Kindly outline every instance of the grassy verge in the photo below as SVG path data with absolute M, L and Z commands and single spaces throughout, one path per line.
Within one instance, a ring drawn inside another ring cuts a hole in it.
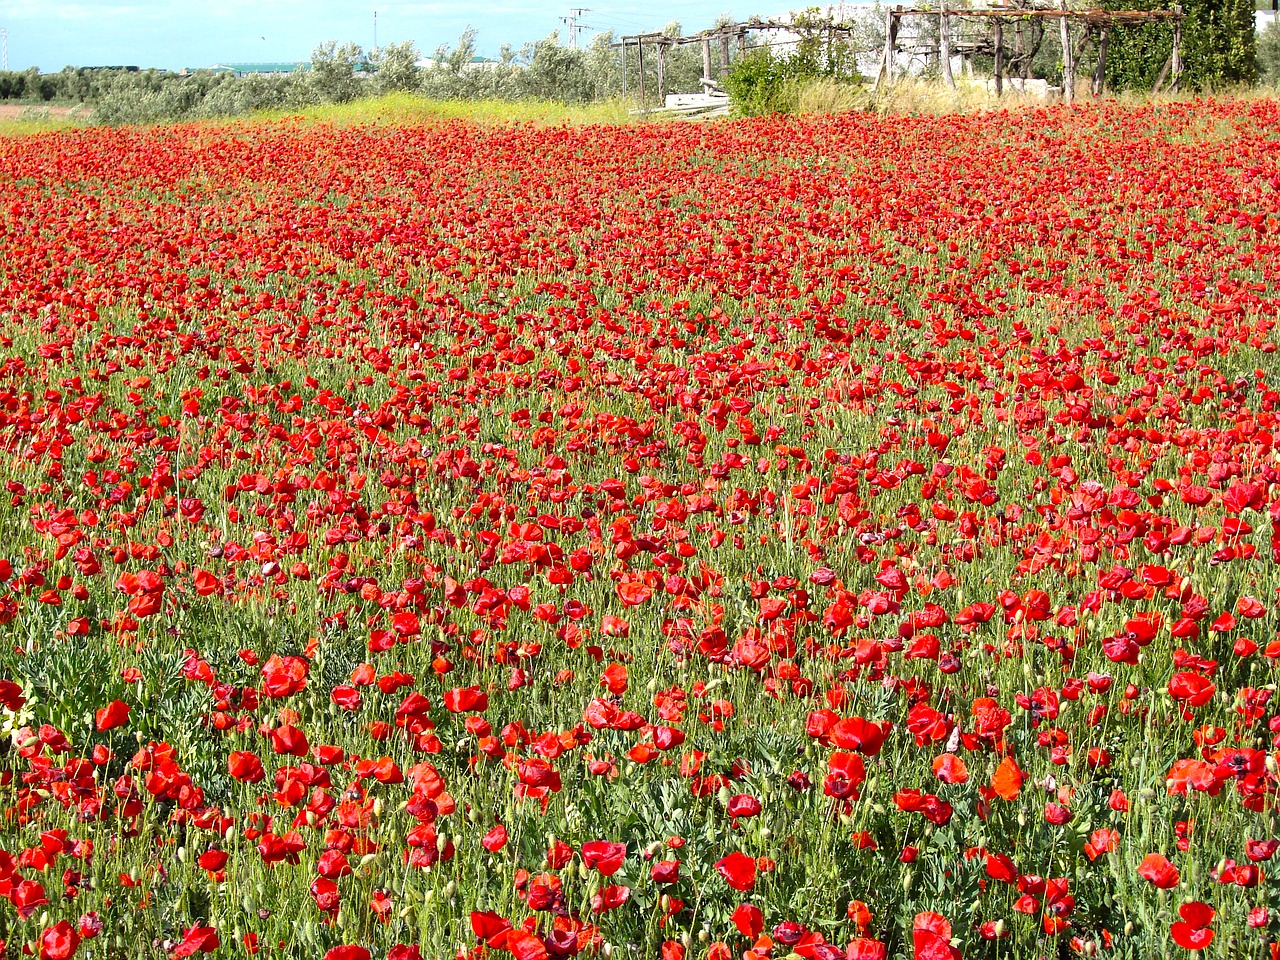
M 47 107 L 31 106 L 17 111 L 11 110 L 7 113 L 0 113 L 0 136 L 24 136 L 48 132 L 79 128 L 87 126 L 91 123 L 91 117 L 86 113 L 56 113 Z
M 545 101 L 506 101 L 498 100 L 448 101 L 434 100 L 408 93 L 395 93 L 341 104 L 324 104 L 298 109 L 260 112 L 254 115 L 254 120 L 276 120 L 294 117 L 342 125 L 353 125 L 374 122 L 404 124 L 433 120 L 463 119 L 481 123 L 528 123 L 552 125 L 567 124 L 623 123 L 630 120 L 631 102 L 620 98 L 586 105 L 569 105 Z

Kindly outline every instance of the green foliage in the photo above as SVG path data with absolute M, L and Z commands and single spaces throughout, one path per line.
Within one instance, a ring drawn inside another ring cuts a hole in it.
M 1257 39 L 1257 53 L 1260 77 L 1265 83 L 1274 86 L 1280 85 L 1280 21 L 1273 21 Z
M 748 116 L 798 112 L 801 89 L 807 84 L 819 80 L 856 85 L 863 81 L 856 65 L 859 31 L 850 36 L 831 28 L 854 26 L 831 21 L 814 8 L 794 16 L 791 29 L 799 36 L 791 52 L 783 56 L 775 55 L 768 46 L 753 48 L 732 64 L 725 86 L 737 115 Z M 875 44 L 875 37 L 862 35 L 862 42 Z
M 1182 26 L 1183 87 L 1196 90 L 1217 89 L 1257 82 L 1259 71 L 1253 1 L 1249 0 L 1184 0 L 1182 7 L 1187 17 Z M 1106 82 L 1115 89 L 1150 89 L 1171 55 L 1173 28 L 1167 23 L 1113 30 L 1109 41 Z M 1116 0 L 1113 6 L 1118 9 L 1165 9 L 1169 5 L 1161 0 Z
M 421 71 L 416 64 L 421 55 L 411 40 L 396 44 L 389 44 L 370 51 L 369 64 L 373 68 L 375 84 L 380 92 L 411 91 L 419 88 Z
M 568 49 L 560 44 L 558 34 L 554 32 L 549 36 L 525 49 L 526 67 L 520 72 L 518 86 L 522 95 L 545 100 L 555 100 L 570 103 L 581 103 L 594 98 L 594 85 L 585 65 L 585 57 L 582 51 Z
M 452 50 L 443 45 L 436 50 L 432 67 L 423 73 L 420 89 L 426 96 L 438 100 L 483 100 L 534 101 L 542 103 L 579 104 L 601 101 L 617 94 L 621 90 L 619 56 L 609 47 L 614 40 L 612 32 L 598 35 L 587 50 L 575 50 L 562 46 L 557 32 L 535 43 L 526 44 L 518 53 L 508 46 L 503 47 L 497 61 L 476 61 L 475 30 L 467 29 Z
M 795 75 L 789 71 L 787 61 L 774 56 L 768 48 L 762 47 L 750 51 L 735 62 L 730 70 L 725 83 L 735 114 L 742 116 L 754 116 L 795 112 L 797 105 Z
M 351 43 L 339 45 L 334 41 L 329 41 L 316 47 L 312 52 L 310 82 L 323 102 L 343 103 L 356 98 L 359 94 L 362 81 L 357 75 L 356 70 L 363 57 L 362 47 Z

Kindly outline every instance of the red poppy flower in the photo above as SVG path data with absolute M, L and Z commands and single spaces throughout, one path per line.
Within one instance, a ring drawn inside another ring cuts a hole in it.
M 1146 855 L 1138 868 L 1138 874 L 1158 888 L 1163 889 L 1168 889 L 1177 885 L 1180 879 L 1180 874 L 1177 868 L 1163 855 L 1156 853 Z
M 754 940 L 760 936 L 764 928 L 763 912 L 755 905 L 743 903 L 738 906 L 731 917 L 731 921 L 742 935 Z
M 95 713 L 95 726 L 98 731 L 104 732 L 127 724 L 131 706 L 119 700 L 113 700 L 106 706 L 98 709 Z
M 218 933 L 214 928 L 201 926 L 195 926 L 185 929 L 182 941 L 170 952 L 172 957 L 190 957 L 197 953 L 212 953 L 217 950 L 221 943 Z
M 614 843 L 606 841 L 593 841 L 582 844 L 581 851 L 584 864 L 589 868 L 596 869 L 602 876 L 609 877 L 616 873 L 623 865 L 626 855 L 626 845 L 621 843 Z
M 913 944 L 915 960 L 961 960 L 961 953 L 951 945 L 951 924 L 939 914 L 928 912 L 917 914 L 913 923 Z
M 736 890 L 745 891 L 752 889 L 755 885 L 757 866 L 755 859 L 736 851 L 718 861 L 715 865 L 716 870 L 729 886 Z

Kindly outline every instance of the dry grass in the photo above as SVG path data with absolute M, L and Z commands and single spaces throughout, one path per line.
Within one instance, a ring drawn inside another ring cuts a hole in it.
M 455 101 L 433 100 L 407 93 L 398 93 L 341 104 L 328 104 L 292 110 L 263 112 L 254 115 L 253 120 L 277 120 L 295 117 L 342 126 L 372 123 L 410 124 L 433 120 L 461 119 L 483 124 L 532 123 L 541 125 L 624 123 L 634 119 L 628 112 L 632 105 L 628 101 L 617 99 L 591 104 L 574 106 L 543 101 L 503 101 L 499 100 Z
M 956 78 L 956 88 L 952 90 L 939 81 L 932 81 L 915 78 L 898 78 L 893 84 L 875 91 L 866 88 L 859 108 L 879 114 L 934 115 L 1002 110 L 1030 109 L 1044 106 L 1047 101 L 1035 95 L 1019 92 L 1006 82 L 1002 97 L 997 97 L 984 78 L 961 76 Z
M 91 118 L 88 113 L 77 108 L 71 109 L 62 107 L 30 106 L 15 104 L 2 104 L 0 108 L 0 137 L 13 136 L 23 136 L 63 130 L 80 128 L 89 125 Z

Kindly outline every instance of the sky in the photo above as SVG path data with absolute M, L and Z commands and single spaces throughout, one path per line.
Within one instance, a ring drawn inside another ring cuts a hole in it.
M 441 42 L 453 46 L 465 27 L 476 28 L 478 52 L 494 57 L 504 42 L 516 47 L 559 30 L 567 43 L 567 34 L 560 18 L 569 14 L 571 3 L 540 3 L 529 0 L 494 0 L 490 3 L 400 2 L 389 0 L 81 0 L 0 0 L 0 26 L 8 29 L 8 65 L 12 71 L 34 66 L 51 73 L 65 66 L 131 65 L 172 69 L 209 66 L 218 63 L 308 60 L 314 46 L 328 40 L 357 42 L 366 49 L 373 47 L 375 12 L 378 44 L 411 40 L 428 56 Z M 618 34 L 655 30 L 676 19 L 689 31 L 711 26 L 722 13 L 742 19 L 756 13 L 771 15 L 789 8 L 786 0 L 753 0 L 667 0 L 661 3 L 575 2 L 592 10 L 578 21 L 594 28 L 579 35 L 587 43 L 597 30 L 613 29 Z

